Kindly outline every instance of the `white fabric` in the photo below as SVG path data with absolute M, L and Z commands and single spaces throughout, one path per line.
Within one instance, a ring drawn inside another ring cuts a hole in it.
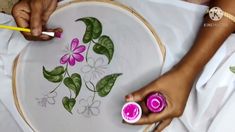
M 16 119 L 18 123 L 21 127 L 23 131 L 27 131 L 26 132 L 30 130 L 23 120 L 21 118 L 18 113 L 14 104 L 14 102 L 12 92 L 12 87 L 11 72 L 12 66 L 14 59 L 17 55 L 28 42 L 23 37 L 19 32 L 12 32 L 14 31 L 0 29 L 0 81 L 0 100 L 2 103 L 0 106 L 0 131 L 5 132 L 16 132 L 21 131 L 21 129 L 17 128 L 18 126 L 15 121 Z M 9 25 L 15 25 L 15 22 L 14 22 L 12 17 L 7 15 L 3 14 L 0 13 L 0 24 Z M 11 116 L 11 114 L 14 118 L 13 120 Z M 5 104 L 6 108 L 3 106 Z M 3 123 L 5 122 L 6 124 Z
M 231 35 L 206 66 L 201 74 L 196 81 L 191 93 L 184 113 L 182 117 L 178 119 L 174 119 L 170 126 L 164 131 L 169 132 L 207 132 L 205 131 L 214 132 L 220 132 L 222 131 L 231 132 L 235 131 L 233 123 L 235 120 L 235 104 L 233 103 L 235 100 L 234 88 L 235 80 L 235 75 L 229 71 L 229 67 L 235 65 L 235 46 L 232 45 L 235 43 L 235 36 Z M 163 73 L 167 71 L 176 63 L 181 59 L 192 45 L 202 21 L 203 14 L 207 7 L 192 4 L 176 0 L 116 0 L 130 6 L 146 18 L 154 28 L 155 28 L 167 50 L 166 59 L 163 69 Z M 0 36 L 1 40 L 0 51 L 0 98 L 14 116 L 17 121 L 23 129 L 26 132 L 30 131 L 18 114 L 13 103 L 11 91 L 11 82 L 10 78 L 11 70 L 10 68 L 14 58 L 19 51 L 27 44 L 27 41 L 23 40 L 22 36 L 16 33 L 12 36 L 12 32 L 0 30 Z M 10 18 L 8 16 L 0 15 L 0 23 L 13 23 L 6 20 Z M 3 72 L 4 68 L 5 75 Z
M 21 129 L 15 121 L 14 119 L 10 114 L 0 100 L 0 122 L 1 120 L 0 126 L 0 130 L 2 131 L 4 130 L 6 132 L 22 132 L 22 130 Z

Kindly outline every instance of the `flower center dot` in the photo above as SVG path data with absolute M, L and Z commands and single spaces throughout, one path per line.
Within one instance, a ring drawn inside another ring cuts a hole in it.
M 73 55 L 74 52 L 70 50 L 68 52 L 69 55 Z

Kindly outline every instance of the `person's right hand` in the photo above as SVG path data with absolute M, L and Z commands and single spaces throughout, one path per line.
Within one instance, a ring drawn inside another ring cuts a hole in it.
M 38 40 L 42 41 L 51 40 L 49 39 L 53 38 L 47 35 L 42 35 L 42 31 L 49 31 L 58 32 L 62 32 L 62 29 L 59 28 L 55 29 L 48 29 L 46 28 L 46 24 L 50 16 L 55 10 L 57 6 L 57 0 L 20 0 L 19 2 L 15 4 L 13 8 L 12 13 L 17 25 L 20 27 L 25 28 L 29 28 L 31 29 L 31 33 L 22 32 L 22 33 L 26 39 L 31 40 Z

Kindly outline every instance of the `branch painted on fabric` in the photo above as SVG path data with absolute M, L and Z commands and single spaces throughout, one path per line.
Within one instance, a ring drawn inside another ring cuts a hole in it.
M 123 74 L 121 73 L 116 73 L 103 76 L 97 83 L 96 86 L 93 79 L 96 79 L 100 77 L 104 74 L 107 67 L 111 62 L 113 58 L 114 50 L 114 44 L 111 38 L 106 35 L 102 35 L 102 24 L 97 18 L 91 17 L 86 17 L 75 20 L 75 22 L 82 22 L 86 25 L 86 30 L 83 36 L 82 40 L 84 44 L 80 44 L 80 40 L 77 38 L 72 39 L 70 45 L 67 49 L 65 54 L 60 58 L 60 62 L 61 66 L 58 66 L 51 70 L 48 70 L 44 65 L 42 69 L 43 77 L 49 82 L 57 84 L 54 89 L 49 92 L 48 94 L 56 93 L 57 89 L 63 84 L 67 89 L 69 93 L 69 95 L 63 97 L 62 102 L 63 106 L 67 112 L 73 114 L 73 110 L 77 102 L 86 102 L 84 98 L 77 101 L 77 97 L 79 96 L 84 81 L 85 86 L 89 92 L 93 93 L 93 96 L 89 96 L 88 103 L 90 103 L 85 106 L 90 106 L 91 110 L 86 111 L 84 110 L 78 110 L 80 114 L 93 115 L 95 116 L 99 114 L 99 107 L 101 103 L 99 100 L 95 100 L 96 95 L 99 95 L 101 97 L 106 97 L 111 91 L 116 82 L 117 78 Z M 81 68 L 84 78 L 79 73 L 74 73 L 70 74 L 69 71 L 70 68 L 75 68 L 76 64 L 83 63 L 84 61 L 87 65 Z M 92 48 L 95 55 L 102 55 L 98 59 L 94 59 L 94 57 L 89 55 L 89 50 Z M 103 58 L 107 58 L 108 61 L 104 64 L 105 62 Z M 55 105 L 55 97 L 53 97 L 54 103 Z M 45 100 L 43 105 L 44 107 L 46 102 Z M 92 112 L 92 107 L 94 109 Z

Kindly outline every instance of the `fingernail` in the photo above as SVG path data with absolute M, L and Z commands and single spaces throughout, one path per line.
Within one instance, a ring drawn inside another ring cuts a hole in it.
M 50 38 L 48 35 L 41 35 L 41 38 L 44 40 L 46 40 Z
M 33 29 L 32 31 L 32 35 L 35 36 L 39 36 L 41 34 L 39 30 L 37 29 Z
M 131 94 L 126 96 L 126 101 L 129 102 L 133 101 L 133 96 Z

